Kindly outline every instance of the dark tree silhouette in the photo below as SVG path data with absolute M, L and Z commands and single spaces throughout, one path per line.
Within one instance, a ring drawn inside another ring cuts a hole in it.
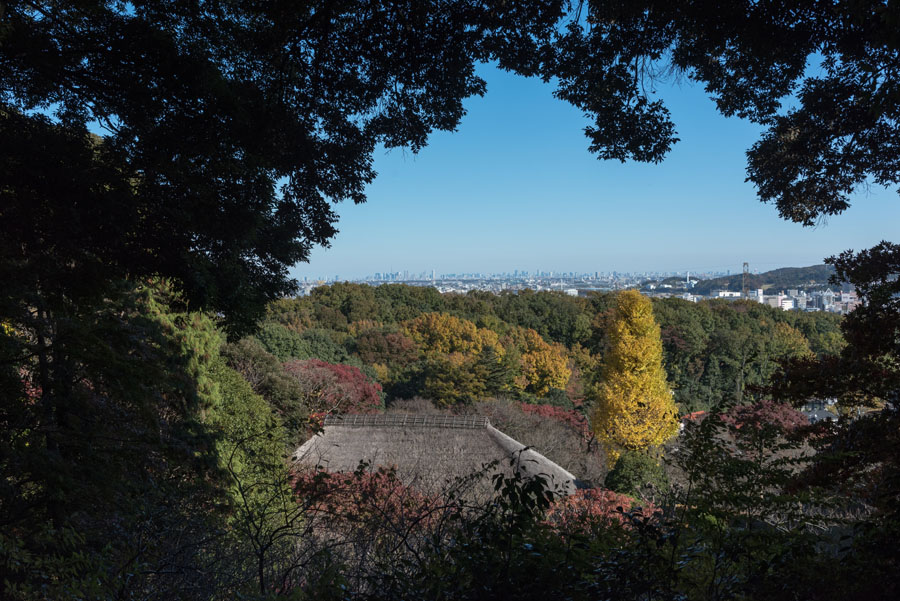
M 264 303 L 294 290 L 288 267 L 307 258 L 312 245 L 326 245 L 336 231 L 330 201 L 365 201 L 364 188 L 373 179 L 372 154 L 376 146 L 422 148 L 433 129 L 454 130 L 463 114 L 463 98 L 484 92 L 485 82 L 475 75 L 474 63 L 492 60 L 523 73 L 535 73 L 541 49 L 549 45 L 564 3 L 412 2 L 369 3 L 357 1 L 236 3 L 215 1 L 125 3 L 97 0 L 75 3 L 16 1 L 0 3 L 0 172 L 3 184 L 4 275 L 30 282 L 26 274 L 42 266 L 39 255 L 66 278 L 55 285 L 69 295 L 64 283 L 94 291 L 110 278 L 156 274 L 177 278 L 193 305 L 222 312 L 233 330 L 247 328 Z M 88 136 L 88 129 L 103 132 L 103 139 Z

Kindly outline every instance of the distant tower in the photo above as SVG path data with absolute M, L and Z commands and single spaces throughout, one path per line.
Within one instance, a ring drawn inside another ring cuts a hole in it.
M 743 263 L 742 286 L 742 298 L 749 299 L 749 283 L 748 279 L 749 273 L 749 265 L 748 261 Z

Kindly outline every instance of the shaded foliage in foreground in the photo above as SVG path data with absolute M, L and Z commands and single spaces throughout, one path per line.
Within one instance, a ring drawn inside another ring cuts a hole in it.
M 836 499 L 814 491 L 799 492 L 792 485 L 810 462 L 802 441 L 792 436 L 793 428 L 776 421 L 745 422 L 739 428 L 717 413 L 690 429 L 680 441 L 675 461 L 682 483 L 656 506 L 605 490 L 582 491 L 570 498 L 553 499 L 539 479 L 495 478 L 496 497 L 488 502 L 467 500 L 462 485 L 450 494 L 426 497 L 405 491 L 387 472 L 368 473 L 364 465 L 356 475 L 340 477 L 338 490 L 348 504 L 326 505 L 329 526 L 320 540 L 334 551 L 333 581 L 316 580 L 315 594 L 329 593 L 341 599 L 590 599 L 605 598 L 669 600 L 890 598 L 876 594 L 841 565 L 847 511 Z M 383 496 L 372 494 L 368 481 L 391 493 Z M 299 488 L 301 499 L 317 487 Z M 320 483 L 334 481 L 332 476 L 321 476 Z

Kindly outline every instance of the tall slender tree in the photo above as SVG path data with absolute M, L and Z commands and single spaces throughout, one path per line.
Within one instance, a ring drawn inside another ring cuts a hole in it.
M 614 317 L 608 328 L 609 349 L 604 357 L 602 367 L 602 382 L 599 388 L 593 422 L 593 428 L 598 438 L 606 448 L 610 462 L 616 461 L 623 451 L 643 449 L 664 443 L 677 432 L 676 406 L 662 364 L 662 345 L 659 326 L 654 319 L 650 300 L 634 290 L 626 290 L 617 295 Z

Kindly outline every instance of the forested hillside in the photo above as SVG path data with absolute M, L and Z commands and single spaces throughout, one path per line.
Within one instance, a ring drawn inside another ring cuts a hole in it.
M 765 290 L 774 289 L 778 290 L 797 289 L 808 290 L 835 286 L 829 281 L 835 272 L 834 266 L 822 264 L 813 266 L 796 268 L 781 268 L 758 274 L 747 274 L 747 285 L 750 290 L 761 289 Z M 728 276 L 699 281 L 692 290 L 698 294 L 707 295 L 713 290 L 717 289 L 739 291 L 743 290 L 743 274 Z
M 501 397 L 568 408 L 579 407 L 588 416 L 599 374 L 599 365 L 607 345 L 606 334 L 613 294 L 594 293 L 584 299 L 551 292 L 440 294 L 434 289 L 392 284 L 375 287 L 347 283 L 315 288 L 310 296 L 272 302 L 256 336 L 240 343 L 249 349 L 253 341 L 280 361 L 317 359 L 360 369 L 382 388 L 387 402 L 420 397 L 434 401 L 438 406 L 459 408 L 484 398 Z M 803 356 L 835 354 L 843 347 L 839 316 L 825 313 L 786 312 L 755 303 L 715 301 L 694 304 L 680 299 L 658 299 L 652 302 L 663 340 L 665 369 L 682 413 L 705 409 L 726 400 L 739 402 L 759 396 L 753 389 L 767 382 L 781 360 Z

